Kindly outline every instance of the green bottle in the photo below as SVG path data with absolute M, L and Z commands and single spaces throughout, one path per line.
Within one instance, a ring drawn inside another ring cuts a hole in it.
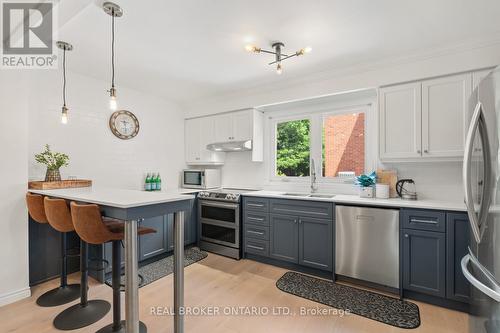
M 148 173 L 145 181 L 145 190 L 147 191 L 151 191 L 151 177 L 150 173 Z
M 156 191 L 156 177 L 154 173 L 152 173 L 150 184 L 151 184 L 151 191 Z
M 162 184 L 160 173 L 158 173 L 156 179 L 156 189 L 157 191 L 161 191 L 162 187 L 162 186 L 161 182 Z

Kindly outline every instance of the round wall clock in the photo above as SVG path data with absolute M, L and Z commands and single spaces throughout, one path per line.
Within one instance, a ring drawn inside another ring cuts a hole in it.
M 120 110 L 113 113 L 110 118 L 109 123 L 110 128 L 113 134 L 117 137 L 121 139 L 126 140 L 130 139 L 134 137 L 138 134 L 139 130 L 139 122 L 137 118 L 134 114 L 129 111 L 125 110 Z

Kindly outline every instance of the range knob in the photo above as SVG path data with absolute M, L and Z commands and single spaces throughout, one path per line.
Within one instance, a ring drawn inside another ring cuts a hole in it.
M 209 196 L 209 193 L 207 192 L 200 192 L 198 196 L 202 198 L 205 198 Z

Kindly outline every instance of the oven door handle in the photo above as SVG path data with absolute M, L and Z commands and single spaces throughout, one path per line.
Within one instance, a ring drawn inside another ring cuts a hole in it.
M 230 203 L 225 203 L 213 201 L 205 200 L 201 200 L 200 203 L 201 206 L 208 206 L 221 208 L 234 209 L 238 209 L 240 205 L 236 204 Z

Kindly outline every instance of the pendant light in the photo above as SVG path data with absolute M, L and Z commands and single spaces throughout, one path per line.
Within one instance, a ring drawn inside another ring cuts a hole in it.
M 68 109 L 66 103 L 66 53 L 67 51 L 71 51 L 73 50 L 73 46 L 69 43 L 62 41 L 57 41 L 56 44 L 59 49 L 63 50 L 63 88 L 62 90 L 63 102 L 61 118 L 61 123 L 63 124 L 67 124 L 68 120 Z
M 115 45 L 114 47 L 115 39 L 115 18 L 123 16 L 123 11 L 120 6 L 112 2 L 104 2 L 103 7 L 104 12 L 112 17 L 112 25 L 111 48 L 111 60 L 112 74 L 111 87 L 109 91 L 110 97 L 109 103 L 109 107 L 112 111 L 116 111 L 117 107 L 117 97 L 115 85 L 115 59 L 114 61 L 115 53 Z

